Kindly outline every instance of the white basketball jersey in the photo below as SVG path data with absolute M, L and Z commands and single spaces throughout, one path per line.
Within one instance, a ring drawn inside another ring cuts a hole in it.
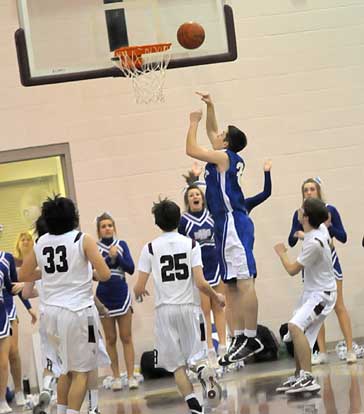
M 43 295 L 42 300 L 45 305 L 57 306 L 69 309 L 73 311 L 77 311 L 93 305 L 92 276 L 92 266 L 84 254 L 83 245 L 84 234 L 75 230 L 61 235 L 54 235 L 46 234 L 39 238 L 38 242 L 34 247 L 38 265 L 42 273 L 42 283 L 41 287 Z
M 200 299 L 198 290 L 196 287 L 192 273 L 192 268 L 198 266 L 202 266 L 201 253 L 200 246 L 193 240 L 175 232 L 162 233 L 164 234 L 151 242 L 145 245 L 142 251 L 139 263 L 138 269 L 143 272 L 153 274 L 155 291 L 155 307 L 163 305 L 188 304 L 200 305 Z

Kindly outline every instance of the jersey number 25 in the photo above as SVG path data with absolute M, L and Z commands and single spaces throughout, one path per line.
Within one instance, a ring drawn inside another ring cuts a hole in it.
M 188 279 L 189 275 L 189 268 L 187 263 L 183 263 L 183 260 L 188 258 L 186 253 L 179 253 L 181 254 L 168 255 L 164 255 L 160 257 L 161 271 L 162 282 L 166 282 L 175 281 L 175 279 L 179 280 L 183 280 Z

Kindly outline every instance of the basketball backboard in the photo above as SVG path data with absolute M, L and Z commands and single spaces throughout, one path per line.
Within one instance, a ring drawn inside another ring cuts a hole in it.
M 235 32 L 232 8 L 227 0 L 57 0 L 18 0 L 19 23 L 21 27 L 15 32 L 15 37 L 21 81 L 24 86 L 30 86 L 115 76 L 123 76 L 120 70 L 116 68 L 111 60 L 112 51 L 123 46 L 134 46 L 166 42 L 172 42 L 172 54 L 168 69 L 231 61 L 235 60 L 237 56 Z M 176 34 L 180 25 L 189 21 L 196 21 L 204 27 L 206 36 L 204 43 L 198 49 L 188 50 L 179 45 Z

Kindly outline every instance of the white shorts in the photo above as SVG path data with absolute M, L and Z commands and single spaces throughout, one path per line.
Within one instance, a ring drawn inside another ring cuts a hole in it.
M 57 362 L 60 367 L 61 374 L 66 374 L 71 371 L 82 372 L 90 372 L 98 367 L 99 330 L 98 325 L 98 314 L 94 305 L 76 312 L 70 311 L 69 309 L 48 305 L 44 307 L 45 318 L 44 316 L 45 327 L 48 338 L 48 343 L 57 356 Z
M 49 344 L 48 337 L 45 325 L 45 320 L 44 309 L 40 308 L 39 327 L 40 342 L 41 352 L 42 365 L 44 369 L 46 369 L 51 372 L 57 377 L 59 377 L 61 373 L 61 367 L 60 367 L 55 349 Z
M 111 361 L 105 347 L 105 345 L 101 334 L 99 330 L 99 342 L 97 358 L 97 366 L 98 368 L 107 367 L 111 365 Z
M 53 373 L 57 379 L 61 374 L 61 368 L 57 356 L 55 349 L 49 344 L 48 337 L 45 326 L 44 317 L 44 309 L 40 310 L 39 327 L 41 350 L 42 364 L 43 368 L 47 369 Z M 97 366 L 98 368 L 110 366 L 111 362 L 106 350 L 106 349 L 101 335 L 99 331 L 99 342 L 97 360 Z
M 196 360 L 202 359 L 206 354 L 206 344 L 203 337 L 203 332 L 204 326 L 201 326 L 200 319 L 201 310 L 199 306 L 188 304 L 184 305 L 165 305 L 161 306 L 156 309 L 155 330 L 156 366 L 163 368 L 170 372 L 175 372 L 179 367 L 186 366 Z
M 313 349 L 315 343 L 321 326 L 328 315 L 334 308 L 336 303 L 337 293 L 333 292 L 326 293 L 324 292 L 303 292 L 297 307 L 289 323 L 296 325 L 304 332 L 310 345 L 311 349 Z

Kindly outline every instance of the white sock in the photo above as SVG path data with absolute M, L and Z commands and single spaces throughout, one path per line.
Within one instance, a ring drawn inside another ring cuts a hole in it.
M 255 338 L 257 333 L 257 332 L 258 331 L 254 330 L 245 329 L 244 332 L 245 336 L 249 338 Z
M 89 410 L 95 410 L 97 407 L 98 409 L 98 389 L 89 389 L 88 392 Z
M 234 336 L 236 337 L 244 334 L 244 330 L 234 330 Z
M 67 406 L 65 405 L 57 404 L 57 414 L 66 414 L 67 410 Z
M 226 349 L 227 351 L 226 345 L 219 345 L 218 350 L 218 354 L 221 355 L 225 355 L 226 353 Z
M 51 385 L 54 377 L 50 375 L 46 375 L 43 379 L 43 389 L 49 390 L 51 389 Z
M 192 398 L 196 398 L 197 399 L 196 395 L 194 394 L 196 393 L 192 393 L 190 394 L 185 397 L 185 401 L 186 401 Z

